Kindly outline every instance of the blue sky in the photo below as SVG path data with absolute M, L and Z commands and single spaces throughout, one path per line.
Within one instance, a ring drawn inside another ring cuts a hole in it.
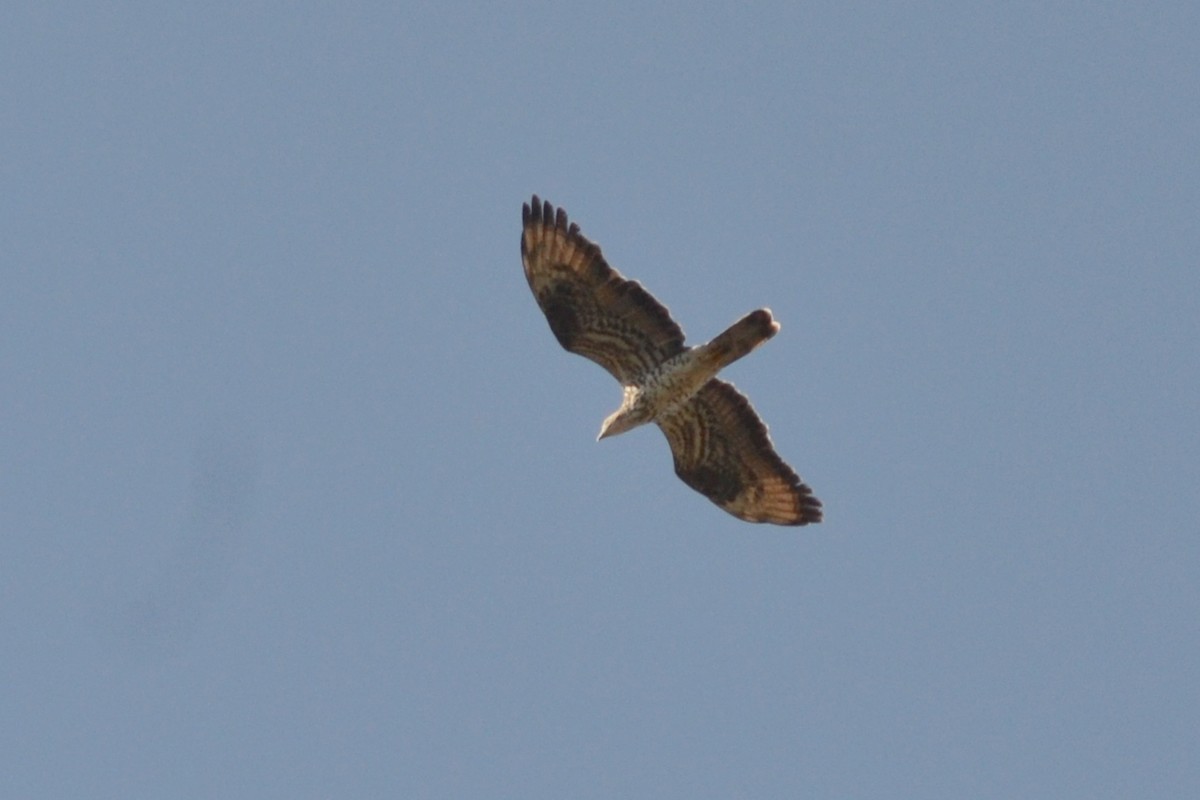
M 670 797 L 1185 797 L 1200 791 L 1198 756 L 1200 340 L 1200 14 L 1193 3 L 794 3 L 646 8 L 639 4 L 32 4 L 8 10 L 1 35 L 0 294 L 0 793 L 7 797 Z M 520 208 L 533 191 L 566 208 L 616 267 L 664 300 L 693 342 L 766 305 L 783 325 L 780 335 L 726 373 L 756 403 L 779 449 L 826 503 L 826 522 L 803 530 L 744 525 L 677 481 L 663 437 L 651 427 L 596 444 L 596 430 L 621 397 L 608 374 L 557 346 L 520 273 Z

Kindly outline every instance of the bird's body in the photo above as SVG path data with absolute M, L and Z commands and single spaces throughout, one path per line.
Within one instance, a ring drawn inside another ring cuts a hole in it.
M 743 395 L 716 376 L 720 370 L 773 336 L 780 329 L 768 309 L 755 310 L 708 343 L 697 347 L 685 347 L 683 334 L 666 309 L 636 282 L 626 280 L 605 262 L 598 247 L 580 235 L 577 225 L 569 224 L 565 212 L 539 200 L 536 194 L 523 213 L 522 258 L 528 282 L 558 341 L 566 349 L 598 362 L 623 384 L 623 404 L 602 424 L 600 440 L 654 421 L 670 443 L 678 477 L 730 513 L 747 521 L 800 525 L 821 521 L 821 504 L 791 468 L 774 452 L 766 428 Z
M 720 370 L 774 335 L 780 328 L 766 308 L 752 313 L 706 345 L 688 348 L 643 373 L 632 375 L 632 382 L 624 385 L 624 397 L 621 407 L 605 421 L 599 438 L 624 432 L 638 425 L 669 418 L 690 402 L 705 384 L 716 376 Z

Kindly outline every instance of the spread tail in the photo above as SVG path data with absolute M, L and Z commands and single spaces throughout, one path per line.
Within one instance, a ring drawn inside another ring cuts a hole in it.
M 759 309 L 745 316 L 703 347 L 706 359 L 711 359 L 718 369 L 722 368 L 742 357 L 777 333 L 780 327 L 773 319 L 769 309 Z

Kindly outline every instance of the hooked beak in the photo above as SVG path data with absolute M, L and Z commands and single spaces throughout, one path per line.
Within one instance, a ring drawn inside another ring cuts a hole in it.
M 597 442 L 609 437 L 622 433 L 626 429 L 618 412 L 617 412 L 604 420 L 597 438 Z

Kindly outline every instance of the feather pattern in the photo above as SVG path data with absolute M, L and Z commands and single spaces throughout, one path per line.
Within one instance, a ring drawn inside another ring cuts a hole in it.
M 727 382 L 715 378 L 708 381 L 696 395 L 677 409 L 655 419 L 671 447 L 676 474 L 688 485 L 733 515 L 748 521 L 792 525 L 802 525 L 821 521 L 821 504 L 792 468 L 777 454 L 770 440 L 767 428 L 745 397 Z
M 655 300 L 638 282 L 628 280 L 607 264 L 599 247 L 582 236 L 577 225 L 570 224 L 565 212 L 535 198 L 524 207 L 524 227 L 521 243 L 524 269 L 529 285 L 557 340 L 565 349 L 593 360 L 626 385 L 684 350 L 684 334 L 665 307 Z

